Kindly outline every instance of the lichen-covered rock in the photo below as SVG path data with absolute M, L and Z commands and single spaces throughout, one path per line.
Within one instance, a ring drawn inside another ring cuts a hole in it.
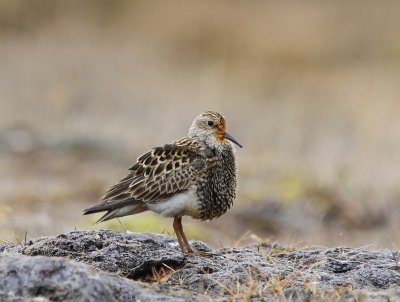
M 53 258 L 40 256 L 36 257 L 32 257 L 21 255 L 12 255 L 9 254 L 0 256 L 0 301 L 32 301 L 34 298 L 37 301 L 176 301 L 183 300 L 178 297 L 174 297 L 173 293 L 164 294 L 158 293 L 154 290 L 136 282 L 133 282 L 128 279 L 108 273 L 102 272 L 90 266 L 61 258 Z
M 30 299 L 40 296 L 51 300 L 68 301 L 77 301 L 85 299 L 89 301 L 114 301 L 157 300 L 196 300 L 200 299 L 273 301 L 277 299 L 292 301 L 324 301 L 338 297 L 344 301 L 356 301 L 361 298 L 365 301 L 383 301 L 400 298 L 400 268 L 396 261 L 396 256 L 389 250 L 372 252 L 365 249 L 343 248 L 286 248 L 276 244 L 264 244 L 247 248 L 224 248 L 214 251 L 202 242 L 191 242 L 199 254 L 187 255 L 181 253 L 175 239 L 169 236 L 153 234 L 121 233 L 103 230 L 102 231 L 74 232 L 53 237 L 43 237 L 22 245 L 7 244 L 0 247 L 0 300 L 18 301 L 26 297 Z

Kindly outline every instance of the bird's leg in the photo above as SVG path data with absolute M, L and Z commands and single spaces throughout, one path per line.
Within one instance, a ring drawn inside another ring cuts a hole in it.
M 182 225 L 181 220 L 182 222 L 182 218 L 180 217 L 174 217 L 174 220 L 173 225 L 178 241 L 178 242 L 183 253 L 193 253 L 193 251 L 189 244 L 185 235 L 183 231 Z
M 188 241 L 184 232 L 183 231 L 182 224 L 181 227 L 181 234 L 183 242 L 187 250 L 187 253 L 189 253 L 200 256 L 204 256 L 208 257 L 213 256 L 213 254 L 209 252 L 197 251 L 195 252 L 191 247 Z
M 194 253 L 194 252 L 189 243 L 183 230 L 182 225 L 181 226 L 181 233 L 183 242 L 186 246 L 188 254 L 189 253 Z
M 185 253 L 186 253 L 185 248 L 185 246 L 182 239 L 180 229 L 181 231 L 181 218 L 174 217 L 173 226 L 175 233 L 177 237 L 178 242 L 182 252 Z

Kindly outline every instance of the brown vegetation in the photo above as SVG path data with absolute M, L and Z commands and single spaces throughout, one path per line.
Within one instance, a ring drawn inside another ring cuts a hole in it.
M 209 108 L 222 112 L 230 119 L 229 130 L 245 147 L 238 152 L 240 175 L 240 193 L 233 210 L 215 222 L 199 224 L 188 219 L 195 237 L 205 239 L 214 246 L 229 245 L 248 230 L 260 236 L 293 242 L 309 242 L 328 245 L 374 245 L 390 247 L 399 240 L 400 123 L 400 86 L 399 1 L 366 1 L 362 3 L 343 1 L 275 1 L 246 3 L 219 1 L 184 2 L 176 1 L 30 1 L 0 0 L 0 7 L 0 186 L 0 239 L 23 238 L 26 229 L 29 236 L 53 234 L 78 228 L 93 228 L 92 223 L 80 215 L 82 209 L 99 198 L 107 187 L 120 179 L 136 157 L 149 148 L 183 136 L 194 116 Z M 137 231 L 171 232 L 160 218 L 146 215 L 122 220 L 125 227 Z M 106 227 L 121 228 L 117 222 Z

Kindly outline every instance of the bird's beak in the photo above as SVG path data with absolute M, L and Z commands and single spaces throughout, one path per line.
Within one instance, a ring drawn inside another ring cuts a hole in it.
M 227 139 L 232 142 L 239 146 L 241 149 L 242 147 L 242 145 L 234 138 L 228 133 L 226 132 L 224 132 L 224 138 Z

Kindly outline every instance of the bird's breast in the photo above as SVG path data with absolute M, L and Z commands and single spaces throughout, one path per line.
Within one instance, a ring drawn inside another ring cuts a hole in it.
M 236 173 L 235 158 L 231 149 L 218 155 L 218 164 L 209 169 L 206 176 L 201 183 L 198 184 L 197 189 L 197 193 L 199 201 L 200 211 L 199 218 L 203 220 L 210 220 L 218 217 L 222 215 L 231 207 L 236 196 L 237 185 L 236 180 Z

